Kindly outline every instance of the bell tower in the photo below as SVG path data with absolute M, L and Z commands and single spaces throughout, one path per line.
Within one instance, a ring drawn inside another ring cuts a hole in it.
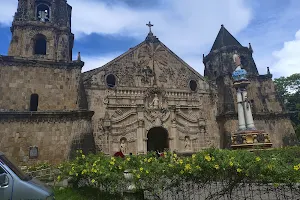
M 71 32 L 71 17 L 72 7 L 67 4 L 66 0 L 19 0 L 17 12 L 15 13 L 11 29 L 12 34 L 12 38 L 9 49 L 8 56 L 21 57 L 30 59 L 47 60 L 63 62 L 70 62 L 72 59 L 72 51 L 74 40 L 74 36 Z

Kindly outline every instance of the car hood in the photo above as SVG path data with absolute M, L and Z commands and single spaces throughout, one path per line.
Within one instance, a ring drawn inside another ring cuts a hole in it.
M 53 193 L 53 191 L 51 187 L 42 182 L 37 179 L 34 178 L 29 181 L 27 182 L 34 185 L 35 185 L 39 187 L 46 192 L 50 194 L 48 195 L 52 195 Z

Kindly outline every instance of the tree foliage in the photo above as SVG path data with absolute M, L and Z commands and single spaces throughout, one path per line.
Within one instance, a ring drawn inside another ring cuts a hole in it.
M 300 137 L 300 112 L 299 114 L 300 108 L 300 73 L 297 73 L 287 77 L 281 77 L 277 79 L 274 80 L 278 94 L 282 103 L 283 103 L 286 109 L 286 110 L 291 112 L 291 119 L 293 123 L 296 133 L 299 139 Z

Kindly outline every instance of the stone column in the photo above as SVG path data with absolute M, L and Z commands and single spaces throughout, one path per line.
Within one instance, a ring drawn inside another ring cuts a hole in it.
M 243 102 L 242 91 L 239 89 L 237 89 L 237 96 L 238 116 L 239 130 L 244 130 L 246 129 L 245 116 Z
M 145 146 L 147 145 L 144 145 L 145 141 L 144 140 L 145 135 L 144 120 L 143 106 L 139 105 L 137 109 L 138 124 L 137 133 L 137 154 L 144 154 L 145 152 Z
M 247 92 L 245 88 L 242 92 L 242 96 L 244 103 L 244 108 L 246 121 L 246 125 L 247 129 L 253 130 L 254 129 L 255 129 L 252 113 L 251 108 L 251 106 L 247 99 Z
M 177 121 L 173 120 L 172 121 L 171 129 L 169 137 L 170 151 L 178 151 L 177 138 L 178 140 L 177 133 L 176 122 Z
M 144 141 L 145 143 L 144 138 L 144 120 L 140 119 L 138 121 L 137 136 L 137 154 L 144 154 L 145 150 L 144 147 L 145 149 Z

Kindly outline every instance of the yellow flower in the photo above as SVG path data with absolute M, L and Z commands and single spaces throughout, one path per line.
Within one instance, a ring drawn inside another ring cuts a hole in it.
M 82 155 L 82 158 L 85 159 L 85 155 Z
M 202 168 L 198 165 L 197 164 L 196 169 L 200 169 Z
M 205 155 L 205 160 L 210 161 L 213 159 L 209 156 L 211 155 Z
M 294 170 L 297 171 L 300 169 L 299 165 L 300 166 L 300 164 L 298 165 L 296 165 L 294 166 Z
M 183 160 L 181 158 L 179 161 L 180 164 L 183 164 Z
M 256 157 L 256 161 L 258 162 L 262 159 L 260 157 Z
M 113 165 L 116 163 L 112 161 L 111 160 L 110 164 Z
M 230 160 L 229 164 L 232 168 L 233 165 L 233 162 L 231 161 Z
M 177 154 L 173 153 L 175 154 L 173 154 L 174 158 L 177 158 Z
M 140 169 L 141 173 L 143 170 L 142 166 Z
M 137 174 L 136 176 L 139 180 L 140 178 L 140 174 Z
M 196 157 L 196 155 L 194 153 L 192 156 L 192 159 L 195 159 Z
M 93 179 L 90 181 L 93 183 L 96 181 Z
M 81 150 L 78 151 L 82 154 L 84 152 Z
M 237 171 L 238 173 L 242 172 L 242 169 L 238 168 L 237 167 Z
M 148 161 L 149 164 L 152 160 L 152 158 L 149 158 Z
M 187 171 L 191 170 L 191 165 L 190 164 L 186 164 L 185 167 L 186 172 Z
M 146 170 L 146 174 L 150 173 L 148 172 L 150 171 Z
M 125 160 L 130 161 L 130 157 L 129 157 Z
M 111 160 L 113 161 L 117 160 L 113 157 L 111 157 Z
M 214 167 L 214 168 L 218 170 L 220 167 L 220 166 L 216 164 Z
M 270 170 L 272 170 L 273 169 L 273 165 L 270 164 L 266 167 Z
M 117 167 L 121 170 L 122 168 L 122 166 Z

